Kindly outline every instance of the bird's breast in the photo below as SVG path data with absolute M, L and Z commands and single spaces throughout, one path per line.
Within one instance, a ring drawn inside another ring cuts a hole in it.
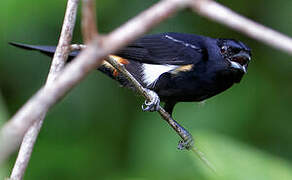
M 211 97 L 220 93 L 231 87 L 235 83 L 238 76 L 235 72 L 230 71 L 224 67 L 219 68 L 216 66 L 208 66 L 208 64 L 203 64 L 203 63 L 196 66 L 189 70 L 173 73 L 166 73 L 161 76 L 156 83 L 155 90 L 163 100 L 184 101 L 201 101 Z

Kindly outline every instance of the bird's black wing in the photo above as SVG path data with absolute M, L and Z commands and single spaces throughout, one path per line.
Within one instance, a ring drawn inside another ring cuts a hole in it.
M 207 52 L 205 49 L 204 44 L 206 37 L 189 34 L 175 33 L 163 33 L 161 34 L 147 35 L 137 40 L 133 43 L 119 51 L 117 55 L 130 60 L 137 61 L 142 63 L 155 64 L 185 65 L 190 64 L 195 64 L 199 61 L 205 58 Z

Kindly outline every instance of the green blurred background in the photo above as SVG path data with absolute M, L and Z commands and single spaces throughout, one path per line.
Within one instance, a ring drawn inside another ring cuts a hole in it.
M 292 57 L 227 28 L 187 11 L 183 11 L 172 17 L 155 28 L 151 33 L 171 31 L 193 33 L 215 37 L 235 38 L 248 44 L 252 49 L 253 58 L 248 73 L 241 82 L 225 92 L 208 100 L 204 104 L 192 103 L 181 103 L 176 106 L 174 117 L 193 133 L 197 145 L 218 170 L 218 177 L 211 173 L 192 153 L 175 149 L 179 138 L 166 124 L 157 113 L 143 113 L 140 108 L 144 100 L 130 91 L 119 87 L 119 85 L 99 72 L 93 72 L 79 86 L 74 89 L 57 105 L 49 112 L 37 142 L 25 176 L 25 180 L 50 179 L 120 179 L 133 180 L 162 179 L 191 179 L 202 180 L 221 179 L 239 180 L 254 179 L 258 180 L 279 179 L 292 179 L 292 118 L 292 83 Z M 0 125 L 10 117 L 44 84 L 50 64 L 49 58 L 37 53 L 25 51 L 9 46 L 7 42 L 12 41 L 36 44 L 56 45 L 60 31 L 67 1 L 54 0 L 44 1 L 28 0 L 24 1 L 10 0 L 1 0 L 0 8 L 0 92 Z M 286 34 L 292 36 L 292 0 L 237 0 L 225 0 L 220 2 L 246 16 Z M 98 0 L 97 7 L 99 31 L 103 33 L 109 32 L 157 1 L 151 0 L 130 0 L 126 1 L 110 0 Z M 7 178 L 17 155 L 13 155 L 5 168 L 1 169 L 0 176 Z M 80 32 L 80 15 L 74 34 L 74 43 L 82 43 Z

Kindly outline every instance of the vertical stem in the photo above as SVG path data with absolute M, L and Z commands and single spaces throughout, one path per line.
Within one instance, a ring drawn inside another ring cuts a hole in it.
M 45 87 L 49 84 L 54 82 L 57 77 L 59 73 L 63 68 L 70 52 L 70 45 L 72 38 L 76 19 L 77 11 L 78 4 L 79 0 L 68 0 L 66 11 L 65 15 L 62 29 L 59 41 L 51 66 L 47 79 Z M 14 180 L 22 180 L 30 159 L 33 148 L 36 141 L 44 120 L 46 113 L 45 111 L 36 122 L 29 128 L 24 137 L 14 166 L 11 174 L 10 178 Z
M 96 23 L 96 11 L 95 0 L 83 0 L 82 3 L 82 29 L 83 39 L 86 45 L 90 40 L 92 40 L 98 33 Z

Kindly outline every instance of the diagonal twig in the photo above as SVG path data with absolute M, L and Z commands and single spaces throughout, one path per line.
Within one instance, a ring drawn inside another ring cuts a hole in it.
M 96 23 L 96 12 L 95 0 L 82 0 L 82 19 L 81 24 L 83 39 L 85 43 L 86 44 L 95 37 L 98 33 Z
M 147 101 L 151 101 L 151 96 L 135 78 L 128 72 L 124 66 L 116 61 L 112 56 L 108 56 L 106 59 L 109 63 L 123 75 L 134 87 L 137 92 L 144 97 Z M 184 145 L 180 144 L 182 143 L 188 142 L 192 143 L 192 138 L 191 134 L 190 134 L 172 118 L 170 114 L 164 110 L 161 106 L 159 106 L 158 111 L 158 112 L 161 116 L 177 133 L 182 139 L 182 141 L 180 141 L 179 147 Z M 216 174 L 216 170 L 212 163 L 208 160 L 204 154 L 195 146 L 192 146 L 192 144 L 190 144 L 189 150 L 191 150 L 194 154 L 198 156 L 198 157 L 210 170 Z
M 191 0 L 189 5 L 192 10 L 200 15 L 219 23 L 220 23 L 228 27 L 244 34 L 248 36 L 264 43 L 272 47 L 285 52 L 292 55 L 292 38 L 285 35 L 265 26 L 260 24 L 245 17 L 218 3 L 212 0 Z
M 145 89 L 128 71 L 124 66 L 124 65 L 117 62 L 113 56 L 108 56 L 104 59 L 108 62 L 131 83 L 137 92 L 144 97 L 147 101 L 151 101 L 151 96 Z M 173 119 L 169 113 L 164 110 L 161 106 L 159 106 L 158 111 L 158 112 L 161 116 L 177 133 L 182 139 L 181 143 L 185 142 L 192 141 L 191 136 L 191 135 Z M 198 157 L 210 170 L 216 174 L 216 170 L 212 163 L 208 160 L 204 154 L 195 146 L 191 146 L 189 150 L 191 150 L 194 154 L 198 156 Z M 74 50 L 81 50 L 86 48 L 86 45 L 78 44 L 73 44 L 75 45 L 71 45 L 71 49 Z M 180 143 L 178 147 L 182 146 Z
M 89 43 L 87 48 L 81 53 L 77 59 L 64 68 L 55 82 L 40 89 L 0 130 L 0 164 L 16 149 L 28 128 L 35 122 L 71 89 L 86 76 L 89 72 L 97 67 L 101 64 L 103 58 L 129 43 L 145 33 L 151 28 L 175 13 L 178 10 L 187 6 L 192 8 L 196 12 L 203 16 L 225 25 L 263 42 L 271 46 L 292 54 L 292 39 L 286 36 L 247 19 L 239 15 L 227 8 L 211 0 L 162 0 L 150 8 L 126 23 L 103 38 L 100 43 L 100 39 L 95 38 Z
M 103 60 L 107 55 L 116 51 L 131 42 L 145 33 L 153 27 L 170 16 L 178 10 L 184 7 L 186 1 L 174 0 L 163 0 L 141 13 L 131 20 L 100 40 L 100 38 L 94 38 L 88 45 L 86 49 L 82 51 L 76 59 L 67 65 L 60 73 L 57 79 L 51 84 L 42 88 L 33 96 L 25 104 L 0 130 L 0 164 L 17 148 L 25 133 L 32 124 L 38 120 L 40 116 L 64 97 L 66 93 L 74 87 L 89 74 L 89 72 L 99 67 Z
M 126 69 L 123 65 L 117 62 L 113 57 L 109 56 L 106 59 L 113 67 L 123 74 L 123 75 L 134 87 L 137 92 L 141 95 L 148 101 L 150 102 L 152 97 L 151 96 L 145 89 Z M 192 141 L 191 136 L 191 135 L 173 119 L 169 113 L 164 110 L 160 105 L 158 108 L 159 115 L 160 114 L 163 118 L 177 133 L 182 139 L 183 141 L 181 142 L 185 142 Z

